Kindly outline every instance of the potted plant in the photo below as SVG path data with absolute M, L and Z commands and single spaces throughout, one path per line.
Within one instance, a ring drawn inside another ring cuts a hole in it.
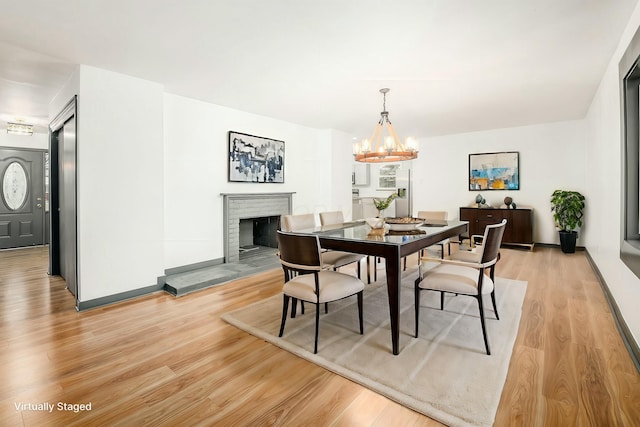
M 577 236 L 576 228 L 582 226 L 582 221 L 585 205 L 585 197 L 580 193 L 576 191 L 556 190 L 552 193 L 551 200 L 551 209 L 556 227 L 559 231 L 561 248 L 564 253 L 574 253 L 575 251 Z

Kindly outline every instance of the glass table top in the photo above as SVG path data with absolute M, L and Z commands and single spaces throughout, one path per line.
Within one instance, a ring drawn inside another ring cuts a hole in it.
M 401 245 L 408 242 L 418 240 L 441 233 L 446 230 L 468 223 L 464 221 L 453 220 L 430 224 L 428 223 L 409 231 L 400 231 L 377 229 L 372 229 L 367 223 L 362 220 L 327 226 L 317 227 L 313 229 L 301 230 L 299 232 L 316 234 L 322 237 L 327 237 L 338 240 L 353 241 L 374 241 L 389 244 Z

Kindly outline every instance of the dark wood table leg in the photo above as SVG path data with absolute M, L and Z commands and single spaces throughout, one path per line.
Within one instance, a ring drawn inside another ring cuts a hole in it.
M 401 274 L 401 259 L 399 253 L 394 256 L 385 257 L 389 306 L 390 312 L 390 321 L 392 340 L 392 350 L 394 355 L 399 355 L 399 338 L 400 334 L 399 327 L 400 304 Z

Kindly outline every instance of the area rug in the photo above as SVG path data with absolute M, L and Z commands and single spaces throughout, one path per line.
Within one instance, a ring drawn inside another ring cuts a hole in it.
M 364 304 L 364 336 L 358 333 L 356 297 L 330 303 L 328 314 L 321 313 L 318 354 L 313 354 L 315 307 L 309 304 L 305 315 L 298 315 L 294 320 L 288 317 L 283 338 L 278 338 L 283 296 L 277 295 L 223 315 L 225 321 L 247 332 L 364 386 L 422 414 L 451 426 L 492 426 L 499 403 L 519 325 L 527 282 L 496 278 L 496 294 L 500 320 L 496 320 L 489 297 L 485 301 L 485 315 L 492 355 L 486 355 L 476 299 L 466 296 L 446 296 L 444 311 L 440 311 L 439 292 L 422 291 L 421 303 L 420 338 L 414 338 L 413 282 L 417 276 L 416 269 L 403 273 L 401 293 L 400 355 L 392 355 L 387 290 L 383 281 L 366 286 Z

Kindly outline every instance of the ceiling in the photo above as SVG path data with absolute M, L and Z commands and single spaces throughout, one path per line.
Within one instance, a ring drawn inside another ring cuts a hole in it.
M 79 63 L 162 83 L 164 91 L 316 128 L 342 130 L 356 137 L 369 136 L 382 110 L 381 87 L 390 87 L 386 107 L 400 136 L 423 137 L 583 118 L 638 0 L 521 0 L 392 0 L 188 0 L 181 2 L 170 0 L 0 0 L 0 123 L 21 119 L 47 128 L 49 103 Z

